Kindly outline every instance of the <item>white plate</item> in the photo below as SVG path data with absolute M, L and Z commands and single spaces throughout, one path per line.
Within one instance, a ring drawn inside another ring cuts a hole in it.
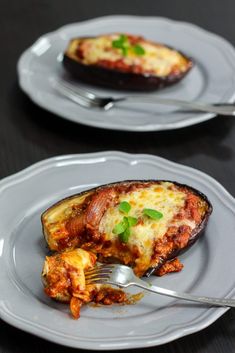
M 206 102 L 232 102 L 235 97 L 235 50 L 226 40 L 189 23 L 178 22 L 162 18 L 153 17 L 109 16 L 64 26 L 56 31 L 45 35 L 36 41 L 21 57 L 18 64 L 19 83 L 24 92 L 38 105 L 64 118 L 80 123 L 101 128 L 135 131 L 148 131 L 174 129 L 188 126 L 213 118 L 213 114 L 189 112 L 183 112 L 176 108 L 150 104 L 125 104 L 107 112 L 100 110 L 90 110 L 79 106 L 63 97 L 52 88 L 50 82 L 50 78 L 60 78 L 64 76 L 68 77 L 61 63 L 63 53 L 72 37 L 123 31 L 142 35 L 149 39 L 167 44 L 184 52 L 194 60 L 195 66 L 189 74 L 179 83 L 161 91 L 148 94 L 154 96 L 161 96 L 182 99 L 190 101 L 195 100 Z M 119 91 L 97 88 L 73 81 L 81 87 L 87 88 L 101 95 L 112 95 L 116 97 L 121 95 Z
M 194 169 L 171 162 L 161 158 L 148 155 L 132 155 L 119 152 L 104 152 L 91 154 L 63 156 L 49 159 L 36 164 L 19 173 L 0 181 L 0 207 L 1 211 L 0 234 L 0 281 L 1 285 L 0 298 L 0 312 L 1 318 L 12 325 L 54 342 L 78 348 L 106 350 L 154 346 L 162 344 L 202 329 L 209 325 L 224 313 L 228 309 L 204 306 L 147 293 L 142 300 L 135 305 L 104 307 L 83 307 L 79 321 L 73 320 L 69 315 L 67 305 L 54 302 L 44 295 L 40 278 L 40 274 L 44 258 L 47 252 L 41 229 L 40 214 L 51 204 L 64 197 L 101 184 L 128 179 L 162 179 L 173 180 L 193 186 L 206 194 L 215 207 L 204 236 L 189 251 L 180 257 L 185 266 L 182 272 L 157 278 L 152 277 L 151 282 L 167 288 L 204 295 L 222 297 L 232 297 L 235 293 L 234 287 L 235 281 L 232 270 L 235 266 L 234 254 L 235 250 L 235 201 L 221 185 L 210 177 Z

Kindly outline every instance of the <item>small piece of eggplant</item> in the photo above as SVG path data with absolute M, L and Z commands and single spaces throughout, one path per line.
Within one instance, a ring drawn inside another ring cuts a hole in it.
M 90 295 L 86 287 L 85 276 L 85 271 L 93 268 L 96 262 L 96 257 L 93 253 L 79 249 L 74 249 L 74 250 L 61 253 L 46 257 L 43 267 L 42 274 L 42 281 L 45 289 L 45 293 L 50 297 L 61 302 L 69 302 L 74 295 L 84 301 L 89 301 Z
M 148 180 L 142 181 L 124 181 L 105 185 L 71 196 L 56 203 L 42 214 L 42 223 L 44 235 L 51 250 L 58 251 L 80 248 L 91 251 L 96 254 L 100 262 L 117 262 L 132 266 L 136 275 L 140 276 L 144 275 L 148 276 L 164 264 L 190 247 L 199 237 L 203 233 L 212 210 L 212 205 L 204 194 L 189 186 L 170 181 Z M 116 225 L 127 221 L 128 217 L 135 218 L 134 224 L 129 227 L 127 238 L 114 230 Z M 153 219 L 144 213 L 144 209 L 150 209 L 160 212 L 160 218 Z M 122 201 L 128 202 L 131 208 L 127 213 L 118 209 Z
M 141 37 L 127 34 L 128 38 L 138 42 L 138 39 L 159 48 L 163 48 L 179 55 L 183 64 L 172 66 L 172 70 L 166 75 L 157 74 L 157 73 L 146 70 L 141 71 L 135 68 L 136 60 L 125 66 L 125 70 L 122 69 L 119 64 L 120 60 L 126 61 L 125 57 L 119 60 L 116 68 L 112 63 L 109 68 L 109 66 L 100 65 L 99 63 L 87 63 L 83 58 L 78 55 L 81 41 L 92 39 L 100 37 L 91 37 L 75 38 L 71 40 L 64 54 L 63 60 L 63 64 L 66 70 L 74 77 L 89 84 L 107 87 L 120 90 L 151 91 L 175 84 L 184 78 L 186 74 L 190 71 L 193 65 L 193 61 L 183 53 L 165 45 L 148 41 Z M 161 61 L 165 61 L 162 57 Z M 113 35 L 107 35 L 108 37 Z

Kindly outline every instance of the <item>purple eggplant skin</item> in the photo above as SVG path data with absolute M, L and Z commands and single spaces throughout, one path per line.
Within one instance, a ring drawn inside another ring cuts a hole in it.
M 183 79 L 193 67 L 193 63 L 192 59 L 188 57 L 182 52 L 178 51 L 188 61 L 188 65 L 187 69 L 183 72 L 176 74 L 173 73 L 163 77 L 149 74 L 142 74 L 122 72 L 122 71 L 106 68 L 101 67 L 97 65 L 87 65 L 83 64 L 76 60 L 70 57 L 67 52 L 64 53 L 63 60 L 63 66 L 71 75 L 79 80 L 89 84 L 106 87 L 119 90 L 141 91 L 145 92 L 148 91 L 152 91 L 164 88 L 175 84 Z M 167 47 L 171 49 L 175 48 L 168 47 Z

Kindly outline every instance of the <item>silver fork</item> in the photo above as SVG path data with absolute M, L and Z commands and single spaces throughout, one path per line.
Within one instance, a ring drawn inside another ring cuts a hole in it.
M 132 103 L 140 102 L 147 103 L 154 103 L 162 105 L 166 105 L 175 106 L 183 108 L 190 109 L 202 112 L 207 112 L 222 115 L 235 115 L 235 105 L 228 103 L 208 104 L 195 101 L 191 102 L 175 99 L 171 99 L 159 97 L 155 97 L 147 95 L 132 95 L 115 98 L 113 97 L 102 97 L 95 94 L 82 88 L 73 85 L 64 80 L 59 80 L 54 78 L 50 80 L 52 87 L 62 95 L 67 98 L 74 102 L 83 107 L 90 108 L 100 108 L 107 111 L 114 107 L 115 105 L 126 101 Z
M 203 296 L 199 296 L 193 295 L 186 293 L 182 293 L 175 291 L 151 285 L 142 280 L 136 276 L 131 268 L 124 265 L 112 264 L 108 264 L 106 265 L 99 265 L 85 273 L 86 283 L 89 284 L 110 284 L 115 285 L 122 288 L 126 288 L 130 286 L 136 286 L 151 292 L 167 296 L 186 300 L 196 302 L 217 306 L 235 307 L 235 299 L 216 298 Z

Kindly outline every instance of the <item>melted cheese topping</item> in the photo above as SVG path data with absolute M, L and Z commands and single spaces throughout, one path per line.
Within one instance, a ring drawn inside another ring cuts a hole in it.
M 140 221 L 135 226 L 131 227 L 131 233 L 128 242 L 128 246 L 131 248 L 137 247 L 141 255 L 138 260 L 138 262 L 150 263 L 155 241 L 162 238 L 166 233 L 170 226 L 175 226 L 188 225 L 193 229 L 196 225 L 194 221 L 182 219 L 180 220 L 174 219 L 174 217 L 184 205 L 187 196 L 186 193 L 176 189 L 171 189 L 172 183 L 164 182 L 159 185 L 154 185 L 125 194 L 120 195 L 119 202 L 126 201 L 131 205 L 131 209 L 128 215 L 136 218 Z M 101 221 L 99 229 L 100 232 L 105 234 L 105 239 L 110 240 L 114 243 L 118 236 L 113 231 L 114 227 L 123 220 L 124 214 L 119 211 L 119 203 L 117 206 L 108 208 Z M 143 215 L 143 208 L 148 208 L 156 210 L 162 213 L 163 217 L 159 220 L 155 220 Z
M 127 55 L 123 56 L 122 50 L 113 47 L 112 42 L 120 37 L 119 33 L 91 38 L 87 38 L 79 40 L 75 40 L 70 44 L 69 55 L 74 57 L 77 61 L 76 53 L 77 47 L 81 48 L 83 54 L 83 58 L 78 60 L 83 62 L 86 65 L 92 65 L 99 64 L 99 61 L 120 62 L 120 60 L 133 71 L 133 67 L 141 67 L 143 73 L 150 73 L 159 76 L 167 76 L 173 71 L 185 72 L 188 68 L 189 62 L 184 56 L 177 51 L 160 44 L 154 43 L 141 38 L 137 42 L 145 51 L 144 55 L 138 55 L 132 50 L 128 50 Z

